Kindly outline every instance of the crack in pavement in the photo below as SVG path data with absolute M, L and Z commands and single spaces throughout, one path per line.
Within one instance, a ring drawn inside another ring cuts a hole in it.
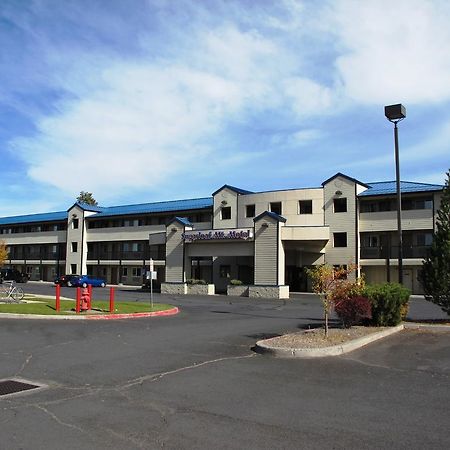
M 175 374 L 181 372 L 201 367 L 207 365 L 215 363 L 229 360 L 244 359 L 252 358 L 259 355 L 255 354 L 251 354 L 249 355 L 237 356 L 217 358 L 217 359 L 205 361 L 199 363 L 195 363 L 191 365 L 175 369 L 165 372 L 143 376 L 133 380 L 123 385 L 122 385 L 120 389 L 126 389 L 142 383 L 146 381 L 154 382 L 159 380 L 166 376 Z
M 70 423 L 64 422 L 57 417 L 54 413 L 50 411 L 46 408 L 38 404 L 36 404 L 33 406 L 47 414 L 60 425 L 68 427 L 79 431 L 83 433 L 86 433 L 86 431 L 79 427 Z
M 25 360 L 20 368 L 15 374 L 14 376 L 16 377 L 20 375 L 28 364 L 32 358 L 33 356 L 31 353 Z

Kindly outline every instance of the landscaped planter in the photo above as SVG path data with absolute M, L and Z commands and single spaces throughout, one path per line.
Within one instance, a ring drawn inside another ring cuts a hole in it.
M 247 285 L 228 285 L 227 288 L 227 295 L 230 296 L 239 296 L 248 297 L 249 295 L 249 286 Z
M 215 295 L 215 285 L 213 284 L 187 284 L 187 294 L 196 295 Z

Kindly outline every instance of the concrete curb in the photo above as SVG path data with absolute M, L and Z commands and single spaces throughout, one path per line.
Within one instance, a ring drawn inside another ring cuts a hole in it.
M 383 338 L 398 332 L 404 329 L 404 325 L 402 324 L 395 327 L 368 335 L 348 342 L 344 344 L 320 348 L 279 348 L 271 346 L 264 342 L 268 340 L 261 340 L 256 343 L 256 351 L 263 353 L 267 353 L 277 357 L 292 358 L 310 358 L 332 356 L 336 356 L 353 351 L 379 339 Z
M 178 314 L 179 310 L 176 306 L 168 310 L 151 312 L 124 314 L 86 315 L 57 315 L 51 316 L 47 315 L 25 314 L 4 313 L 0 313 L 0 319 L 4 318 L 15 319 L 28 319 L 51 320 L 107 320 L 130 319 L 134 319 L 148 317 L 168 316 Z
M 405 322 L 404 325 L 405 329 L 421 329 L 431 331 L 439 331 L 450 332 L 450 325 L 438 324 L 427 324 L 412 322 Z

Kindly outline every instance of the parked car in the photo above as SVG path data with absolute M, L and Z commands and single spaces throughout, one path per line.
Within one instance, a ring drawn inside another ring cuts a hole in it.
M 58 277 L 54 280 L 54 284 L 56 285 L 67 286 L 72 286 L 72 280 L 80 277 L 80 275 L 70 274 L 66 274 Z
M 16 269 L 8 268 L 3 268 L 1 269 L 0 270 L 0 282 L 1 284 L 4 280 L 7 281 L 14 281 L 20 283 L 25 283 L 29 280 L 29 276 L 25 273 L 21 272 Z
M 105 280 L 101 278 L 97 278 L 89 275 L 81 275 L 76 278 L 72 279 L 71 282 L 72 286 L 81 287 L 88 287 L 86 286 L 91 285 L 94 287 L 104 287 L 106 286 L 106 282 Z

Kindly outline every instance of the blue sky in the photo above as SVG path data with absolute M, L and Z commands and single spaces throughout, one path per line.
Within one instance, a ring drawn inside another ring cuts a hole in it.
M 67 209 L 81 190 L 91 191 L 100 204 L 104 206 L 207 196 L 225 183 L 253 191 L 316 186 L 339 170 L 364 182 L 395 179 L 392 126 L 384 117 L 384 104 L 404 103 L 408 116 L 400 125 L 401 179 L 442 184 L 450 163 L 450 1 L 412 0 L 257 1 L 173 0 L 1 0 L 0 5 L 0 216 Z

